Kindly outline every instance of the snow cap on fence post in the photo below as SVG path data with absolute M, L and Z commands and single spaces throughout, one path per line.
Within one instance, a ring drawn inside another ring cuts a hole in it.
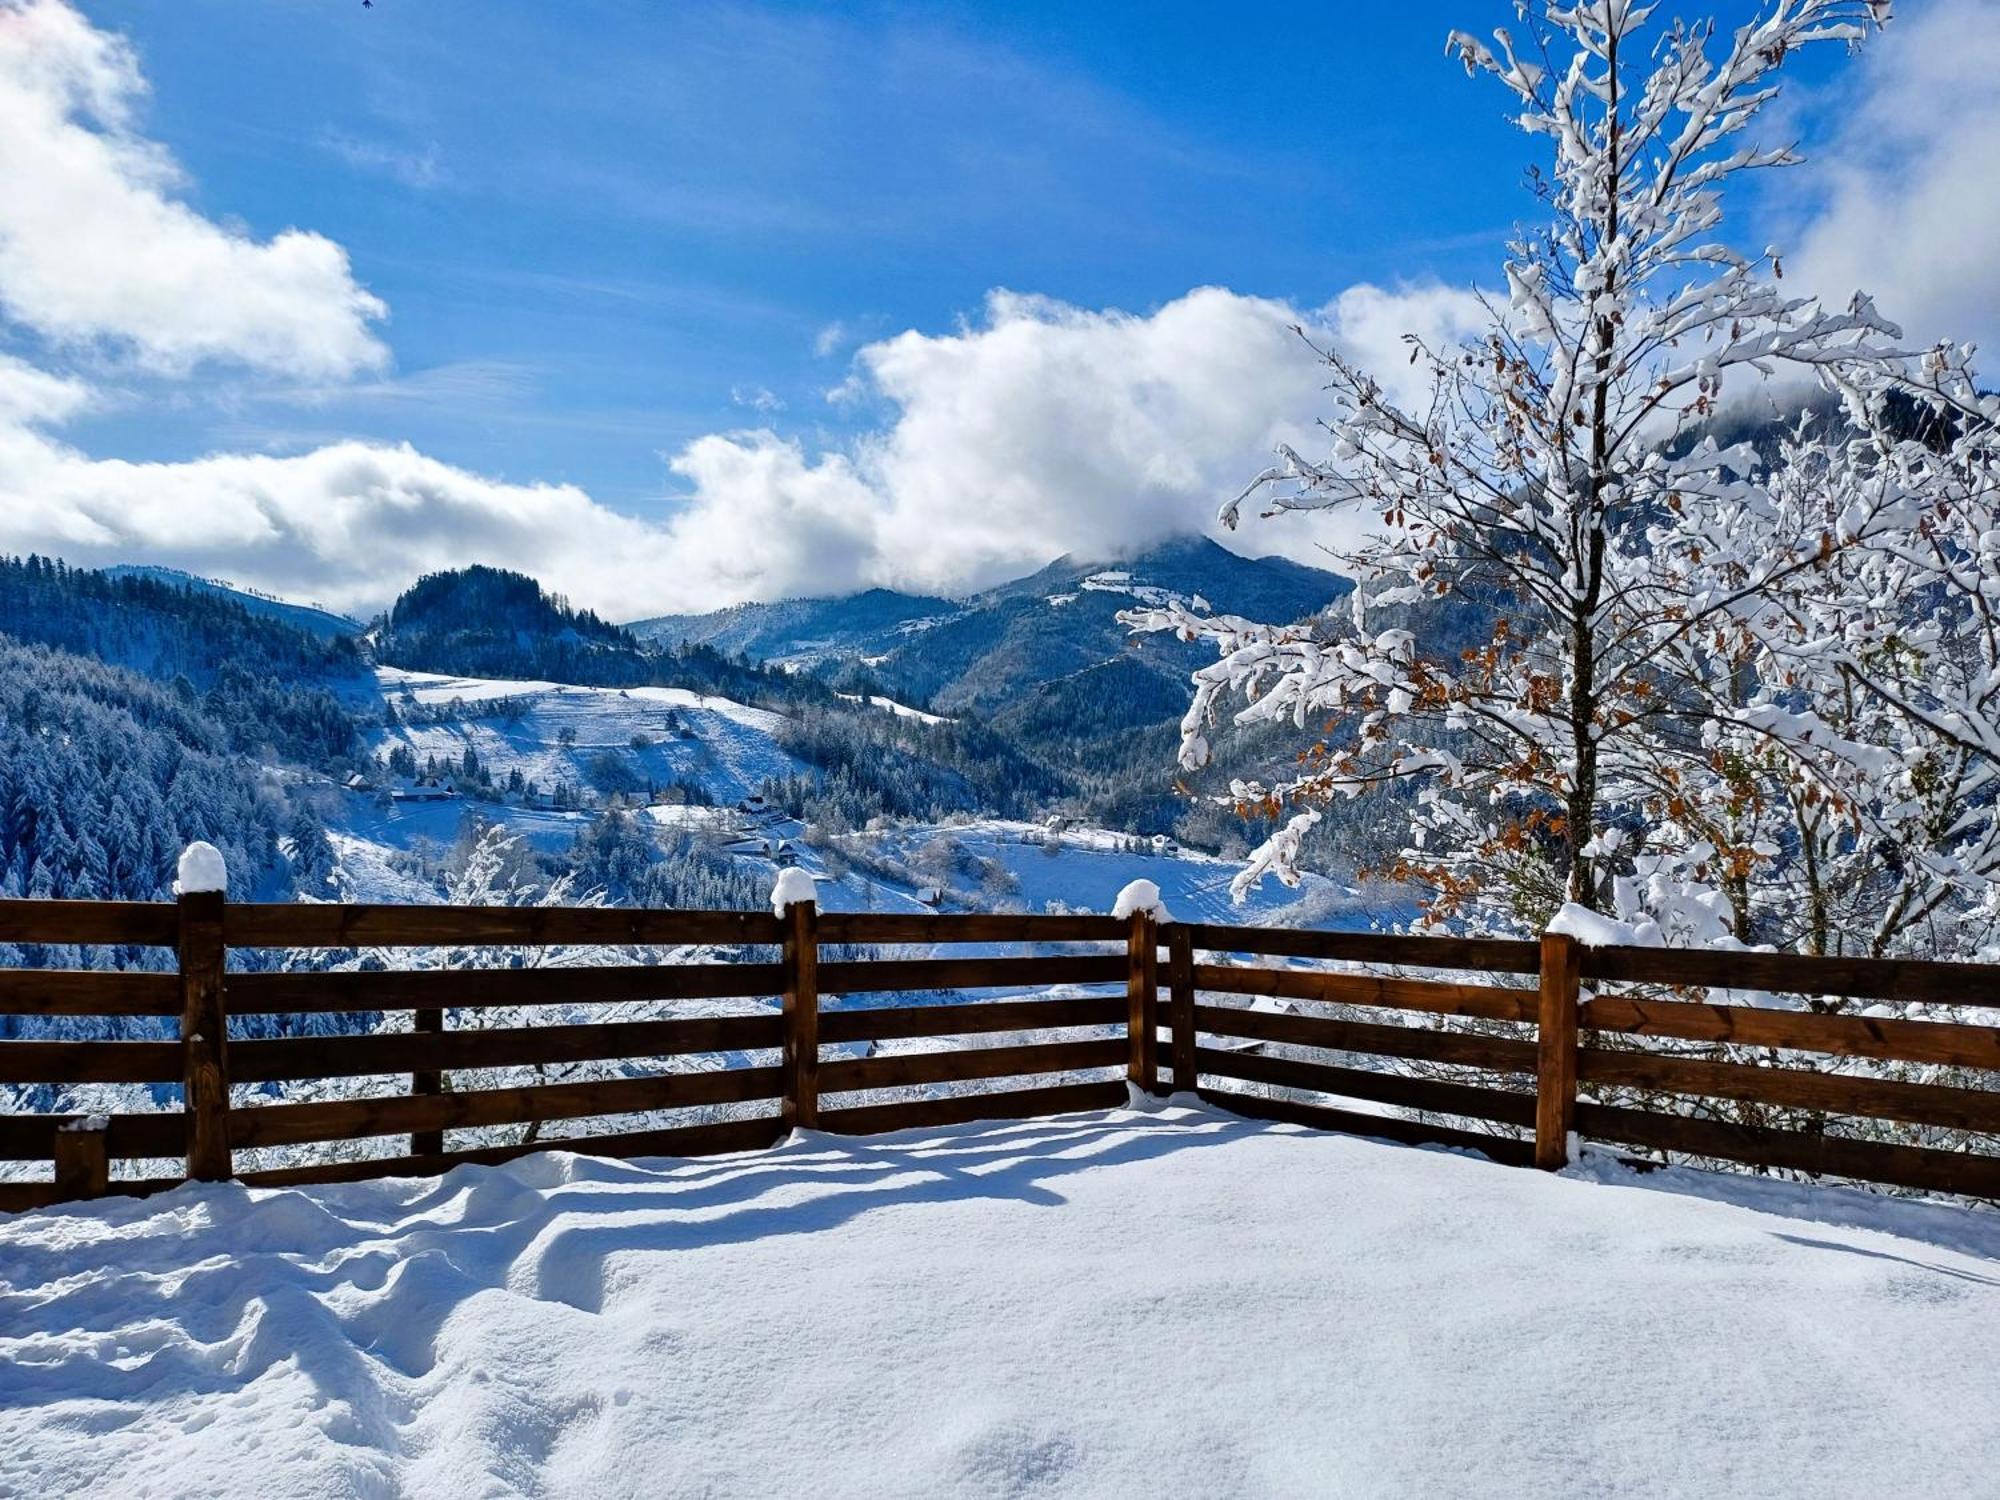
M 810 872 L 794 865 L 781 871 L 772 889 L 771 900 L 774 915 L 782 918 L 790 907 L 796 904 L 816 904 L 816 883 Z
M 1125 919 L 1140 911 L 1150 912 L 1157 921 L 1164 922 L 1171 919 L 1163 902 L 1159 888 L 1155 882 L 1145 879 L 1137 879 L 1127 884 L 1117 895 L 1111 914 L 1114 918 Z
M 1666 945 L 1659 923 L 1648 918 L 1633 922 L 1620 920 L 1594 911 L 1576 902 L 1567 902 L 1546 925 L 1545 933 L 1571 937 L 1582 947 L 1636 946 L 1661 947 Z
M 201 893 L 220 893 L 226 891 L 226 865 L 222 852 L 209 842 L 197 841 L 188 845 L 179 858 L 175 888 L 175 895 Z

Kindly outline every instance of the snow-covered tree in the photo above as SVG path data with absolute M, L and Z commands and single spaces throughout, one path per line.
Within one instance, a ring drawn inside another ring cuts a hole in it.
M 1270 873 L 1291 880 L 1316 804 L 1394 781 L 1418 784 L 1410 842 L 1395 874 L 1428 890 L 1427 919 L 1532 928 L 1568 899 L 1688 942 L 1753 936 L 1752 886 L 1797 844 L 1798 807 L 1834 810 L 1839 848 L 1857 847 L 1853 786 L 1895 751 L 1824 716 L 1826 661 L 1805 689 L 1768 676 L 1771 612 L 1840 552 L 1885 546 L 1908 527 L 1907 508 L 1884 500 L 1857 510 L 1844 527 L 1785 533 L 1799 474 L 1707 437 L 1726 391 L 1790 373 L 1873 394 L 1895 385 L 1906 360 L 1897 332 L 1863 295 L 1836 309 L 1786 289 L 1777 252 L 1742 253 L 1721 232 L 1724 192 L 1743 175 L 1792 163 L 1792 149 L 1755 139 L 1782 64 L 1801 47 L 1860 43 L 1889 10 L 1868 0 L 1775 0 L 1727 38 L 1622 0 L 1541 6 L 1524 37 L 1450 38 L 1469 72 L 1493 75 L 1516 99 L 1518 124 L 1552 149 L 1551 171 L 1536 179 L 1548 222 L 1516 237 L 1482 335 L 1454 348 L 1410 340 L 1410 360 L 1428 374 L 1428 400 L 1403 405 L 1338 349 L 1323 350 L 1335 408 L 1323 457 L 1288 449 L 1222 516 L 1261 495 L 1267 512 L 1348 510 L 1370 528 L 1341 560 L 1358 582 L 1348 620 L 1269 626 L 1173 602 L 1130 612 L 1130 624 L 1214 643 L 1219 660 L 1197 673 L 1180 756 L 1190 769 L 1208 762 L 1210 730 L 1232 696 L 1238 722 L 1288 721 L 1315 736 L 1286 776 L 1236 782 L 1232 797 L 1290 817 L 1245 868 L 1241 886 Z M 1426 620 L 1446 601 L 1472 604 L 1490 628 L 1448 652 L 1425 641 Z

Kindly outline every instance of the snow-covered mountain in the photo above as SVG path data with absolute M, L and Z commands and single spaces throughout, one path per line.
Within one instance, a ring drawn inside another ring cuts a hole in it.
M 1199 596 L 1218 610 L 1270 622 L 1302 619 L 1344 599 L 1352 585 L 1339 575 L 1276 558 L 1249 559 L 1200 537 L 1180 537 L 1117 560 L 1063 557 L 1027 576 L 956 601 L 874 590 L 843 598 L 742 605 L 709 615 L 665 617 L 631 627 L 657 641 L 690 640 L 781 663 L 849 663 L 860 686 L 943 715 L 973 714 L 1004 738 L 1053 765 L 1094 780 L 1127 774 L 1142 763 L 1169 764 L 1170 747 L 1163 735 L 1187 709 L 1189 673 L 1205 654 L 1162 637 L 1135 641 L 1116 616 L 1140 601 Z
M 1154 591 L 1205 598 L 1219 610 L 1278 622 L 1304 617 L 1345 596 L 1351 586 L 1343 577 L 1278 558 L 1247 559 L 1203 537 L 1174 538 L 1128 557 L 1091 559 L 1064 555 L 1034 573 L 957 600 L 876 588 L 845 596 L 745 604 L 707 614 L 660 616 L 627 627 L 641 638 L 661 643 L 696 642 L 761 661 L 792 663 L 847 659 L 864 662 L 889 679 L 918 685 L 918 695 L 944 706 L 1013 698 L 1020 690 L 1117 656 L 1129 637 L 1114 616 Z
M 714 647 L 731 654 L 788 665 L 814 664 L 832 658 L 870 658 L 893 650 L 908 637 L 958 613 L 961 606 L 950 600 L 877 588 L 846 596 L 745 604 L 706 614 L 660 616 L 633 622 L 627 628 L 642 639 L 666 645 L 687 641 Z

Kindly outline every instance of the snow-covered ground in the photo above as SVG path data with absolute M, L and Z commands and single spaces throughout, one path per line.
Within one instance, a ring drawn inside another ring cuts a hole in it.
M 1459 1156 L 1245 1122 L 1197 1107 L 976 1126 L 856 1140 L 803 1136 L 768 1152 L 699 1161 L 618 1163 L 554 1154 L 433 1179 L 265 1192 L 210 1186 L 0 1220 L 0 1490 L 37 1495 L 1168 1495 L 1925 1497 L 1993 1495 L 2000 1429 L 2000 1215 L 1684 1172 L 1631 1176 L 1606 1163 L 1551 1177 Z
M 884 710 L 898 717 L 909 718 L 931 725 L 940 725 L 955 722 L 948 718 L 911 707 L 883 695 L 869 695 L 866 701 L 871 705 Z M 848 693 L 836 693 L 837 697 L 849 702 L 858 703 L 862 701 L 861 695 Z
M 669 687 L 598 688 L 549 682 L 453 677 L 378 667 L 375 674 L 381 694 L 397 705 L 409 702 L 433 711 L 461 701 L 471 711 L 442 724 L 402 724 L 381 732 L 369 748 L 379 754 L 399 742 L 409 745 L 420 765 L 430 756 L 455 763 L 469 744 L 496 779 L 516 769 L 547 792 L 560 782 L 587 787 L 591 762 L 606 751 L 628 763 L 637 775 L 663 785 L 674 780 L 699 782 L 716 801 L 732 802 L 758 791 L 768 777 L 798 774 L 803 765 L 777 747 L 772 738 L 784 718 L 722 697 Z M 643 736 L 648 743 L 635 750 L 633 736 Z M 508 703 L 516 710 L 510 717 L 499 712 Z
M 722 698 L 669 687 L 595 688 L 549 682 L 456 677 L 379 668 L 353 691 L 386 699 L 407 720 L 443 713 L 441 722 L 402 722 L 378 731 L 369 748 L 379 755 L 406 744 L 421 767 L 430 758 L 456 767 L 469 746 L 497 782 L 516 770 L 545 794 L 559 783 L 588 789 L 593 761 L 609 753 L 642 783 L 698 783 L 717 806 L 655 806 L 643 814 L 664 835 L 695 833 L 774 879 L 780 860 L 794 860 L 821 880 L 821 904 L 829 910 L 917 911 L 941 902 L 948 909 L 1106 911 L 1117 891 L 1136 878 L 1157 883 L 1172 914 L 1184 919 L 1365 929 L 1398 916 L 1379 893 L 1360 895 L 1315 874 L 1295 891 L 1267 881 L 1241 906 L 1232 906 L 1227 891 L 1238 865 L 1175 846 L 1159 851 L 1126 835 L 1081 825 L 1051 836 L 1039 825 L 995 819 L 911 827 L 860 835 L 862 859 L 845 861 L 836 877 L 797 821 L 735 811 L 771 779 L 811 772 L 776 744 L 782 716 Z M 328 822 L 341 870 L 333 893 L 352 900 L 421 901 L 437 899 L 430 882 L 409 875 L 397 855 L 450 847 L 470 809 L 547 854 L 566 850 L 597 813 L 460 799 L 395 802 L 375 790 L 343 793 Z M 996 888 L 969 866 L 943 872 L 921 854 L 944 838 L 1006 872 L 1006 887 Z M 944 722 L 883 697 L 875 700 L 886 711 Z

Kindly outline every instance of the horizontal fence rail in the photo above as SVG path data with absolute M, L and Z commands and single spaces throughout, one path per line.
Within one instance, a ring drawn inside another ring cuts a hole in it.
M 767 1146 L 795 1127 L 854 1133 L 1115 1107 L 1132 1091 L 1186 1091 L 1246 1116 L 1477 1151 L 1503 1164 L 1563 1166 L 1577 1136 L 1671 1160 L 1716 1162 L 2000 1199 L 2000 1023 L 2000 966 L 1582 946 L 1559 934 L 1535 942 L 1320 932 L 1106 916 L 821 913 L 809 902 L 770 912 L 229 903 L 210 893 L 169 903 L 0 901 L 0 943 L 57 951 L 66 967 L 0 969 L 0 1016 L 48 1021 L 54 1034 L 0 1042 L 0 1085 L 53 1091 L 107 1085 L 156 1108 L 0 1114 L 0 1161 L 52 1163 L 53 1180 L 0 1183 L 0 1210 L 223 1177 L 266 1186 L 438 1172 L 554 1147 L 612 1155 L 717 1153 Z M 228 954 L 279 949 L 327 954 L 335 969 L 232 971 Z M 359 1146 L 367 1153 L 293 1164 L 282 1153 Z M 116 1021 L 129 1039 L 76 1037 L 92 1016 Z M 469 954 L 497 947 L 515 953 L 512 967 L 482 968 Z M 90 949 L 113 949 L 119 969 L 73 967 Z M 278 1034 L 278 1018 L 313 1019 L 308 1034 Z M 501 1143 L 447 1134 L 519 1128 Z

